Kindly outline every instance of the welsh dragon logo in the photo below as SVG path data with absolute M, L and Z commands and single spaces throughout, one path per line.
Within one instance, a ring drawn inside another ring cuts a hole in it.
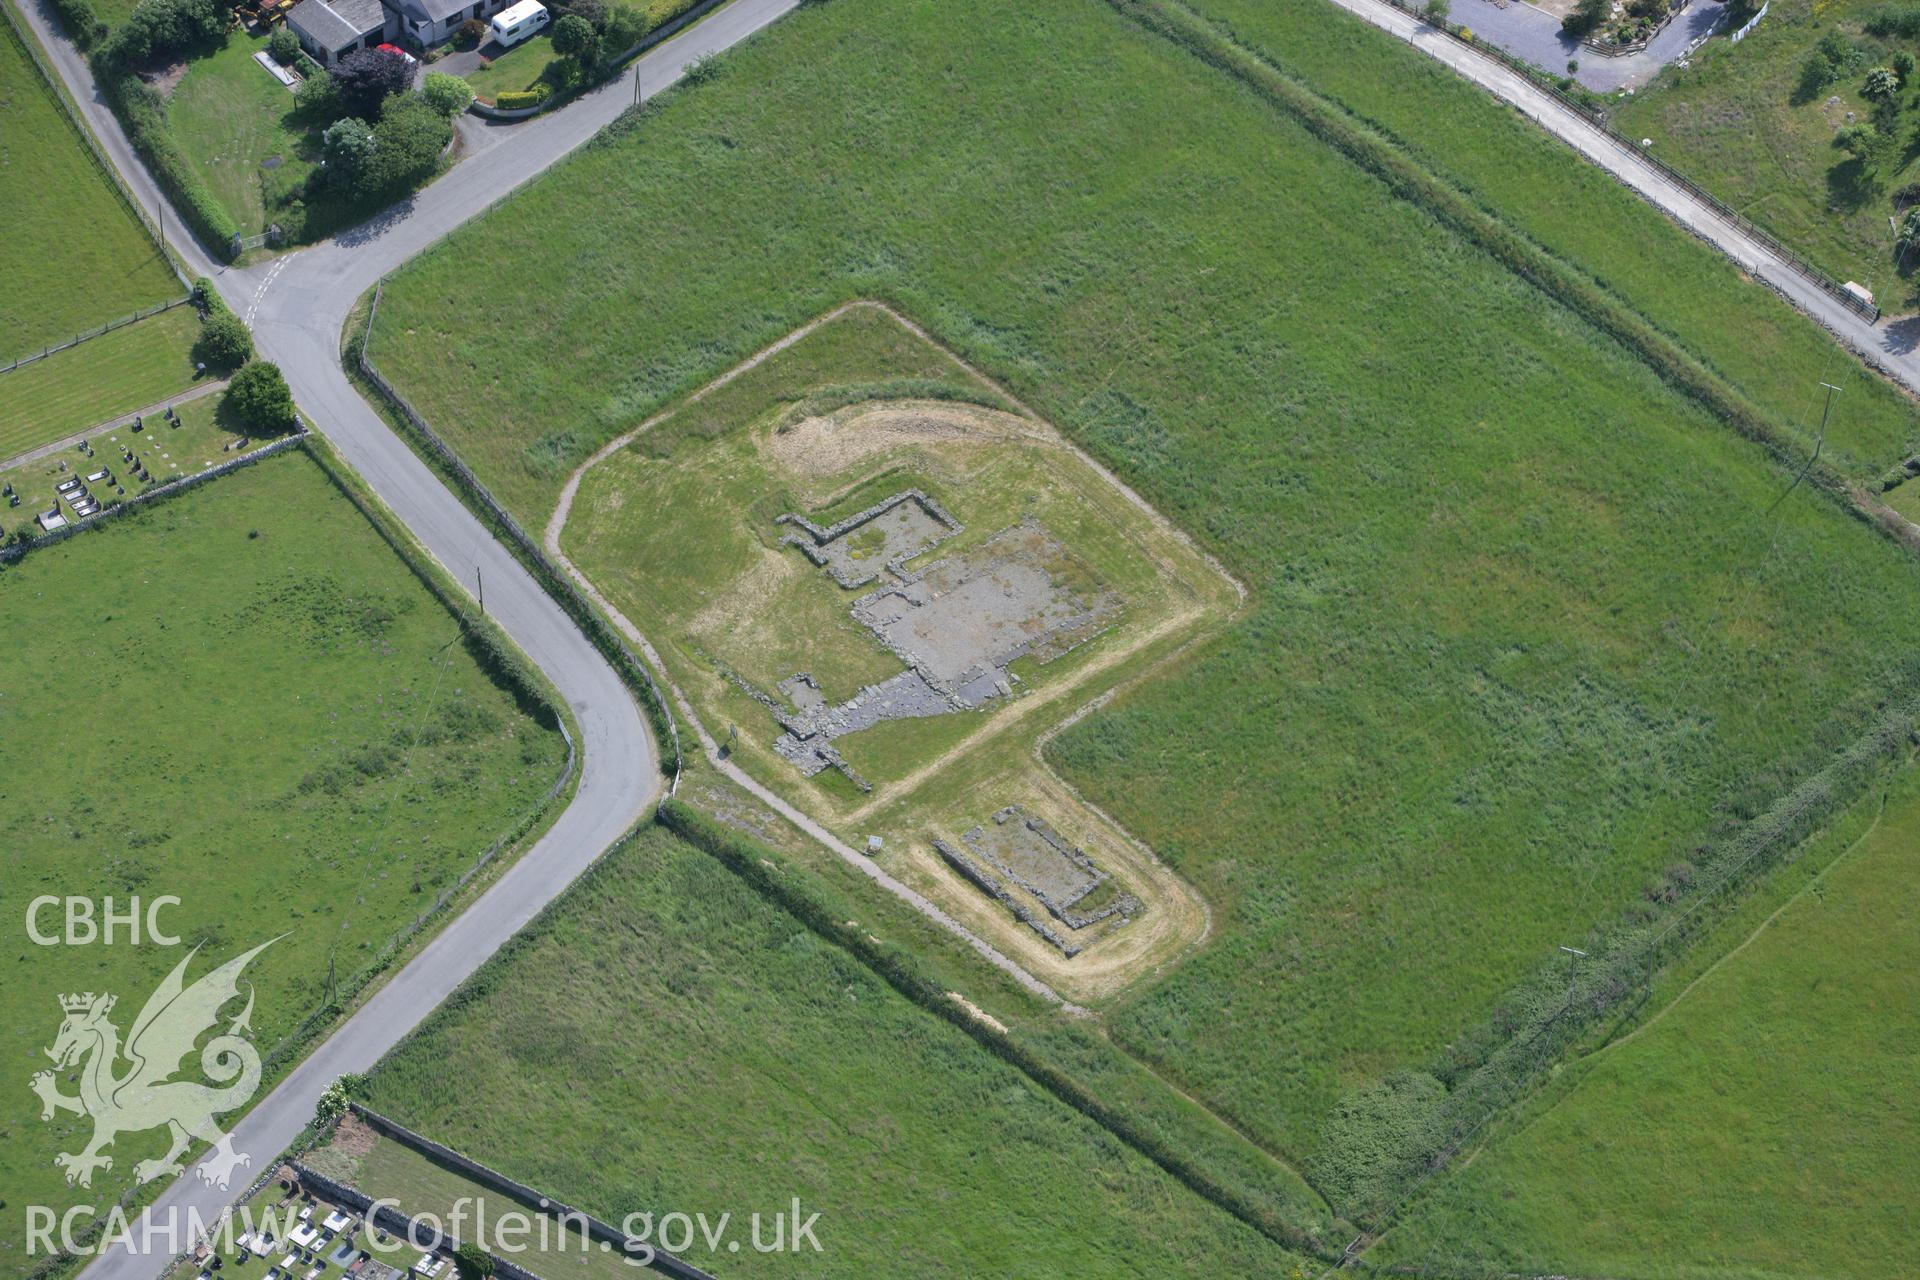
M 240 974 L 272 939 L 185 985 L 184 974 L 198 947 L 188 954 L 149 997 L 121 1043 L 119 1030 L 109 1018 L 117 997 L 89 992 L 59 998 L 65 1016 L 53 1045 L 45 1051 L 55 1068 L 35 1073 L 30 1086 L 41 1099 L 43 1122 L 64 1111 L 92 1117 L 95 1127 L 91 1141 L 79 1152 L 54 1157 L 69 1185 L 90 1186 L 95 1169 L 112 1169 L 112 1158 L 101 1153 L 117 1136 L 166 1126 L 172 1143 L 164 1158 L 140 1161 L 133 1170 L 137 1184 L 180 1173 L 184 1154 L 196 1139 L 215 1147 L 197 1171 L 206 1183 L 225 1190 L 235 1169 L 250 1165 L 250 1157 L 233 1149 L 231 1137 L 215 1119 L 246 1104 L 262 1079 L 260 1056 L 248 1039 L 253 1003 L 252 985 L 248 982 L 245 1008 L 200 1050 L 200 1069 L 211 1083 L 176 1078 L 202 1034 L 217 1024 L 221 1008 L 240 995 Z M 80 1066 L 78 1096 L 59 1093 L 56 1073 Z

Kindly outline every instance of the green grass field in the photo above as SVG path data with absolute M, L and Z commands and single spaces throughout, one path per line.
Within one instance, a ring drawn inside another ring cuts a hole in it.
M 0 252 L 0 363 L 72 337 L 86 329 L 180 295 L 184 290 L 144 229 L 109 182 L 24 47 L 11 18 L 0 22 L 0 209 L 6 209 L 7 225 Z M 13 397 L 0 382 L 0 406 L 12 405 Z
M 588 874 L 369 1079 L 370 1106 L 509 1175 L 619 1224 L 630 1213 L 770 1214 L 795 1198 L 819 1213 L 820 1254 L 694 1253 L 688 1260 L 721 1275 L 867 1276 L 885 1270 L 914 1275 L 1291 1275 L 1299 1262 L 1186 1190 L 954 1028 L 902 998 L 859 961 L 805 929 L 710 857 L 651 827 Z
M 265 230 L 267 219 L 266 184 L 282 191 L 294 189 L 313 168 L 316 142 L 295 119 L 295 97 L 252 59 L 253 52 L 265 48 L 266 40 L 234 32 L 216 52 L 194 58 L 166 105 L 167 122 L 189 163 L 248 236 Z M 277 158 L 279 163 L 273 170 L 264 167 Z
M 1800 891 L 1773 914 L 1742 921 L 1730 955 L 1631 1036 L 1570 1067 L 1529 1124 L 1475 1159 L 1388 1236 L 1378 1258 L 1460 1275 L 1518 1271 L 1667 1278 L 1883 1276 L 1908 1251 L 1913 1188 L 1920 1179 L 1920 1076 L 1913 1049 L 1920 1032 L 1912 975 L 1920 964 L 1920 907 L 1912 889 L 1920 869 L 1920 774 L 1909 767 L 1863 820 L 1829 838 L 1846 851 L 1817 878 L 1787 870 L 1780 878 Z
M 197 377 L 190 351 L 200 329 L 199 315 L 192 306 L 179 306 L 0 375 L 0 462 L 190 390 Z
M 331 962 L 344 989 L 497 839 L 523 822 L 562 771 L 566 749 L 557 731 L 491 677 L 459 640 L 460 627 L 312 460 L 295 450 L 0 568 L 0 640 L 8 654 L 0 710 L 0 840 L 10 852 L 0 903 L 17 930 L 37 895 L 180 897 L 163 919 L 183 946 L 28 946 L 0 999 L 9 1026 L 0 1071 L 20 1084 L 0 1107 L 0 1179 L 7 1188 L 0 1275 L 30 1270 L 20 1216 L 28 1204 L 102 1203 L 131 1185 L 134 1163 L 165 1150 L 163 1133 L 122 1134 L 89 1192 L 65 1187 L 53 1155 L 80 1149 L 91 1128 L 65 1113 L 46 1125 L 26 1084 L 60 1025 L 63 993 L 113 991 L 123 1034 L 156 982 L 197 943 L 203 948 L 191 974 L 285 933 L 249 970 L 259 987 L 252 1027 L 265 1053 L 321 1004 Z
M 1901 97 L 1899 117 L 1872 158 L 1863 162 L 1834 147 L 1835 134 L 1851 122 L 1872 122 L 1872 105 L 1860 94 L 1865 74 L 1903 47 L 1915 53 L 1914 43 L 1866 37 L 1860 21 L 1887 5 L 1878 0 L 1785 0 L 1774 4 L 1753 34 L 1738 45 L 1715 39 L 1692 57 L 1690 68 L 1671 68 L 1617 108 L 1616 125 L 1625 136 L 1653 138 L 1655 153 L 1838 279 L 1865 282 L 1889 311 L 1912 309 L 1914 285 L 1898 274 L 1888 216 L 1895 212 L 1891 192 L 1920 177 L 1912 135 L 1919 122 L 1912 84 Z M 1802 68 L 1820 40 L 1836 31 L 1857 49 L 1855 60 L 1831 82 L 1810 93 L 1801 90 Z
M 1104 7 L 948 9 L 915 0 L 805 10 L 731 57 L 721 74 L 578 157 L 410 266 L 387 288 L 374 355 L 494 488 L 537 526 L 570 465 L 647 410 L 849 295 L 888 296 L 1090 448 L 1225 558 L 1256 595 L 1245 622 L 1178 672 L 1075 727 L 1053 749 L 1073 780 L 1205 893 L 1217 940 L 1112 1016 L 1120 1040 L 1269 1147 L 1311 1160 L 1330 1107 L 1395 1067 L 1433 1065 L 1533 965 L 1622 910 L 1719 820 L 1752 812 L 1850 738 L 1884 687 L 1912 682 L 1920 587 L 1905 556 L 1824 500 L 1798 498 L 1766 516 L 1788 478 L 1639 364 L 1238 85 Z M 1750 317 L 1799 371 L 1851 368 L 1769 299 L 1675 234 L 1660 249 L 1725 292 L 1708 358 L 1771 404 L 1812 390 L 1727 355 Z M 1846 452 L 1878 467 L 1912 433 L 1912 410 L 1879 392 L 1863 395 Z M 476 280 L 469 265 L 482 245 L 539 228 L 538 248 Z M 1657 322 L 1690 339 L 1698 312 L 1647 306 Z M 1608 267 L 1597 240 L 1566 256 Z M 1659 302 L 1650 274 L 1635 271 L 1633 289 Z

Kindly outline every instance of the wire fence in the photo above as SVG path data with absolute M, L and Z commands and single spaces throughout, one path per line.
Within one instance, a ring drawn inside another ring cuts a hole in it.
M 1472 36 L 1468 28 L 1428 14 L 1424 6 L 1409 0 L 1382 0 L 1475 51 L 1518 72 L 1561 105 L 1593 125 L 1616 147 L 1677 185 L 1762 246 L 1794 272 L 1872 324 L 1880 318 L 1880 307 L 1849 292 L 1842 284 L 1780 242 L 1774 236 L 1657 157 L 1631 143 L 1614 129 L 1605 109 L 1564 92 L 1559 79 L 1538 66 L 1503 49 Z
M 16 357 L 0 371 L 6 373 L 71 348 L 91 339 L 192 302 L 194 297 L 190 294 L 129 314 L 90 328 L 61 342 L 45 344 L 41 350 Z

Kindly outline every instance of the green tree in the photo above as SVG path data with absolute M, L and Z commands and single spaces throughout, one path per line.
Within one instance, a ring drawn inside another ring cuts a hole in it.
M 292 430 L 298 423 L 290 391 L 278 366 L 270 362 L 256 360 L 245 365 L 232 377 L 223 400 L 223 406 L 249 428 L 261 432 L 283 432 Z
M 227 32 L 228 10 L 219 0 L 141 0 L 104 47 L 101 55 L 111 64 L 128 68 L 140 66 L 163 57 L 184 53 L 223 41 Z
M 584 69 L 597 64 L 600 50 L 600 40 L 592 25 L 583 17 L 571 13 L 564 16 L 554 25 L 552 43 L 556 52 L 573 60 Z
M 222 308 L 208 315 L 194 345 L 193 354 L 195 360 L 212 368 L 226 370 L 236 369 L 250 359 L 253 353 L 251 334 L 242 320 L 227 309 Z
M 274 29 L 268 41 L 268 53 L 283 66 L 291 65 L 299 58 L 300 48 L 298 37 L 289 27 L 282 25 Z
M 1435 25 L 1444 25 L 1449 17 L 1451 9 L 1449 0 L 1428 0 L 1424 10 L 1425 19 Z
M 1910 81 L 1916 66 L 1916 60 L 1912 54 L 1904 50 L 1895 53 L 1890 60 L 1891 68 L 1897 77 L 1899 86 L 1903 89 Z
M 375 150 L 374 130 L 358 117 L 346 117 L 330 125 L 322 134 L 322 153 L 326 180 L 337 189 L 348 192 L 358 192 L 368 177 Z
M 452 134 L 450 121 L 418 94 L 406 93 L 389 97 L 373 130 L 374 152 L 365 186 L 370 190 L 391 194 L 407 189 L 431 175 Z
M 1609 0 L 1580 0 L 1575 8 L 1563 18 L 1562 29 L 1565 34 L 1578 38 L 1588 35 L 1607 17 L 1610 8 Z
M 456 1248 L 454 1260 L 460 1280 L 484 1280 L 495 1273 L 495 1259 L 477 1244 L 470 1242 Z
M 1898 95 L 1900 84 L 1899 74 L 1891 67 L 1877 67 L 1867 73 L 1862 88 L 1862 95 L 1871 102 L 1880 103 L 1889 102 Z
M 425 78 L 421 93 L 426 102 L 442 115 L 451 118 L 466 110 L 475 95 L 471 87 L 463 78 L 438 72 L 429 72 Z

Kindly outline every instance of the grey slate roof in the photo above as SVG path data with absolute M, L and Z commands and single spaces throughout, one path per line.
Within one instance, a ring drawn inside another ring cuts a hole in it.
M 468 9 L 473 0 L 392 0 L 393 5 L 409 24 L 420 22 L 442 23 L 447 19 Z
M 338 50 L 385 26 L 385 10 L 380 0 L 301 0 L 288 14 L 287 21 L 296 31 L 309 37 L 315 44 L 330 50 Z

